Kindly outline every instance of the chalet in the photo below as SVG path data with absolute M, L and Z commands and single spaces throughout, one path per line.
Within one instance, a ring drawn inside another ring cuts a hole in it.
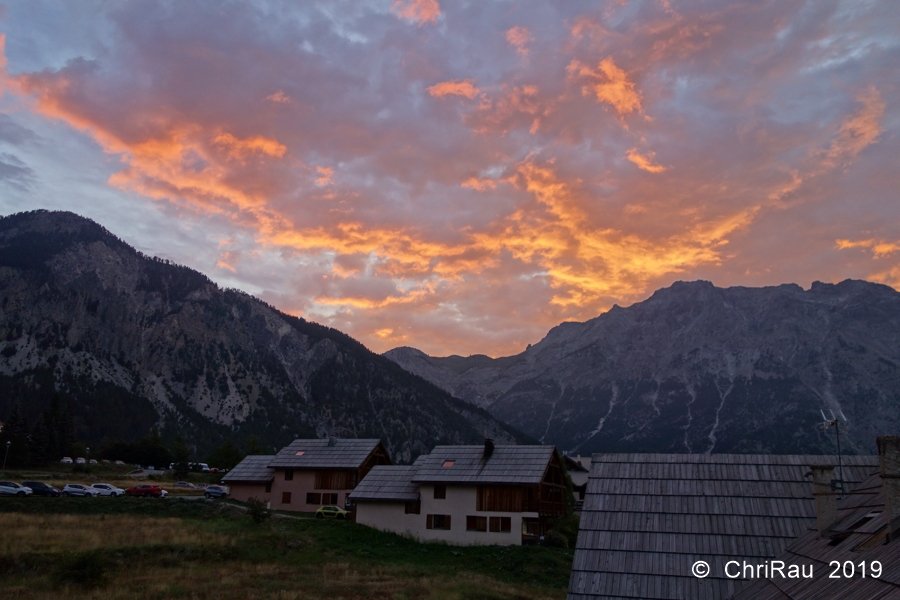
M 814 493 L 816 498 L 817 526 L 788 546 L 776 560 L 786 565 L 786 569 L 749 580 L 735 596 L 733 600 L 796 600 L 809 598 L 819 600 L 895 600 L 900 598 L 900 437 L 886 436 L 878 438 L 880 469 L 839 500 L 835 491 L 829 484 L 835 473 L 832 466 L 822 467 L 815 472 Z M 799 577 L 789 577 L 791 564 L 798 567 Z M 750 575 L 731 565 L 731 574 Z
M 375 439 L 301 439 L 295 440 L 275 455 L 249 455 L 221 480 L 229 485 L 231 497 L 244 501 L 252 497 L 267 502 L 274 509 L 312 512 L 324 505 L 345 505 L 349 494 L 374 466 L 391 464 L 388 453 L 379 440 Z
M 549 527 L 551 521 L 566 514 L 566 484 L 564 467 L 553 446 L 495 446 L 490 439 L 483 446 L 437 446 L 427 455 L 420 456 L 412 466 L 376 466 L 349 496 L 357 507 L 356 522 L 380 529 L 410 536 L 421 541 L 437 540 L 459 545 L 517 545 L 537 542 Z
M 627 598 L 662 600 L 722 600 L 736 593 L 745 582 L 725 576 L 725 564 L 733 560 L 761 563 L 776 558 L 800 535 L 816 525 L 816 502 L 813 496 L 813 483 L 807 474 L 821 467 L 838 463 L 833 456 L 616 454 L 594 454 L 570 578 L 568 600 Z M 843 457 L 843 481 L 847 484 L 861 482 L 878 463 L 876 457 L 866 456 Z M 704 561 L 710 566 L 707 577 L 696 578 L 691 570 L 696 561 Z

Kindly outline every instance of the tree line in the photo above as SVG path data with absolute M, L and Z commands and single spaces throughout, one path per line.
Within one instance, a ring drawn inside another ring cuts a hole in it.
M 75 424 L 70 403 L 61 399 L 58 394 L 54 394 L 48 407 L 39 417 L 34 424 L 30 425 L 19 404 L 15 403 L 2 423 L 0 431 L 0 453 L 5 453 L 6 467 L 11 468 L 42 467 L 59 461 L 64 457 L 85 457 L 113 461 L 119 460 L 129 464 L 155 467 L 165 469 L 172 463 L 176 472 L 187 473 L 189 463 L 194 461 L 205 462 L 214 468 L 231 469 L 248 454 L 265 454 L 266 450 L 255 436 L 249 436 L 241 449 L 229 439 L 203 459 L 195 455 L 183 437 L 179 435 L 167 444 L 157 428 L 153 427 L 146 436 L 134 442 L 118 440 L 108 440 L 89 452 L 86 444 L 75 439 Z

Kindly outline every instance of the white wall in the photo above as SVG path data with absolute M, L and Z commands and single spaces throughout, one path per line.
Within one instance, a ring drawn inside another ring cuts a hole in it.
M 456 545 L 521 545 L 522 517 L 537 517 L 538 513 L 519 513 L 476 511 L 477 491 L 476 486 L 458 486 L 448 485 L 446 491 L 446 499 L 434 499 L 434 486 L 425 483 L 420 487 L 421 503 L 421 515 L 405 515 L 405 502 L 377 502 L 357 501 L 357 522 L 384 531 L 390 531 L 403 535 L 409 535 L 420 541 L 442 541 Z M 511 532 L 490 532 L 466 531 L 467 516 L 490 517 L 511 517 Z M 451 515 L 451 530 L 426 529 L 427 514 Z

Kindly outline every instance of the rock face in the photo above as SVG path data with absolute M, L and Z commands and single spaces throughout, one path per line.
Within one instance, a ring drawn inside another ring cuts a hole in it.
M 486 435 L 506 443 L 529 440 L 480 409 L 457 399 L 337 331 L 282 313 L 243 292 L 220 289 L 201 273 L 140 254 L 95 223 L 70 213 L 38 211 L 0 218 L 0 417 L 5 417 L 17 401 L 27 415 L 36 416 L 56 392 L 73 404 L 78 438 L 95 445 L 105 439 L 135 440 L 157 424 L 165 434 L 181 433 L 203 452 L 231 437 L 239 441 L 255 434 L 267 446 L 280 447 L 296 436 L 381 437 L 396 461 L 405 461 L 442 443 L 480 443 Z
M 876 435 L 896 434 L 900 427 L 900 293 L 884 285 L 850 280 L 837 284 L 814 283 L 808 292 L 796 285 L 761 288 L 717 288 L 708 282 L 679 282 L 628 308 L 616 308 L 586 323 L 564 323 L 552 329 L 544 339 L 517 356 L 494 359 L 484 356 L 433 358 L 411 348 L 392 349 L 385 355 L 462 399 L 486 408 L 495 416 L 542 441 L 580 452 L 793 453 L 835 453 L 835 428 L 823 429 L 821 412 L 847 417 L 839 423 L 843 452 L 873 453 Z

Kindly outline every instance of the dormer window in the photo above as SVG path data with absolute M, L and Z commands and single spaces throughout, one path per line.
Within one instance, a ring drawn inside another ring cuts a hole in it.
M 452 467 L 455 463 L 455 460 L 447 460 L 443 462 L 442 467 L 444 468 L 448 468 Z

